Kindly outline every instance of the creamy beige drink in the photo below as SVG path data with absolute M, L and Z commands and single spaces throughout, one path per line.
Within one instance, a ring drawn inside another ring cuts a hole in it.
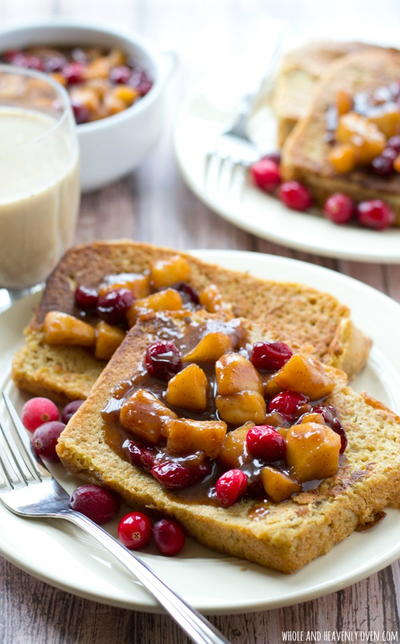
M 15 107 L 1 106 L 0 111 L 0 286 L 15 289 L 27 287 L 44 280 L 73 239 L 79 202 L 78 153 L 76 139 L 70 136 L 60 120 L 41 112 Z

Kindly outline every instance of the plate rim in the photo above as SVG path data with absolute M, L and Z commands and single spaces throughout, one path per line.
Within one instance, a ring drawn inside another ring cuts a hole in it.
M 376 264 L 400 264 L 400 253 L 387 255 L 377 254 L 369 254 L 364 252 L 340 250 L 340 248 L 334 251 L 324 247 L 317 247 L 313 244 L 294 240 L 275 232 L 261 231 L 259 227 L 250 220 L 238 216 L 221 202 L 215 202 L 209 194 L 201 189 L 187 169 L 181 153 L 181 132 L 183 119 L 189 112 L 189 107 L 198 95 L 206 79 L 203 78 L 194 89 L 189 90 L 183 100 L 174 124 L 172 137 L 174 157 L 185 183 L 196 196 L 201 201 L 212 211 L 235 226 L 250 233 L 260 239 L 266 240 L 284 247 L 311 254 L 339 260 L 344 260 L 370 262 Z M 383 233 L 369 230 L 364 232 L 375 235 Z M 392 232 L 400 234 L 400 227 Z M 303 213 L 298 213 L 299 217 Z M 310 240 L 314 236 L 310 235 Z
M 373 574 L 394 562 L 400 556 L 400 544 L 393 547 L 376 560 L 372 566 L 366 563 L 358 567 L 357 571 L 340 577 L 333 583 L 328 579 L 316 585 L 309 584 L 308 591 L 300 590 L 295 586 L 284 598 L 272 599 L 264 598 L 257 602 L 252 599 L 248 602 L 235 600 L 219 601 L 219 605 L 203 604 L 196 604 L 196 608 L 207 615 L 239 614 L 245 612 L 253 612 L 293 605 L 314 599 L 339 590 L 358 582 Z M 187 251 L 207 261 L 216 261 L 218 255 L 222 264 L 224 257 L 235 257 L 239 255 L 244 259 L 250 260 L 256 257 L 261 268 L 271 263 L 281 263 L 290 265 L 292 271 L 299 265 L 309 271 L 324 274 L 329 273 L 331 277 L 344 283 L 350 282 L 362 291 L 371 293 L 384 299 L 400 312 L 400 304 L 380 291 L 352 277 L 337 272 L 331 269 L 292 258 L 282 257 L 260 252 L 225 249 L 196 249 Z M 144 595 L 143 601 L 139 598 L 128 601 L 122 601 L 103 594 L 85 590 L 80 586 L 73 585 L 69 583 L 63 583 L 62 578 L 45 574 L 27 561 L 22 561 L 18 557 L 18 553 L 10 547 L 6 551 L 0 542 L 0 551 L 4 558 L 17 567 L 38 579 L 52 586 L 86 599 L 113 606 L 155 614 L 162 613 L 162 609 L 154 602 L 150 596 Z M 31 299 L 39 295 L 35 294 L 26 296 Z M 264 570 L 268 575 L 268 569 Z

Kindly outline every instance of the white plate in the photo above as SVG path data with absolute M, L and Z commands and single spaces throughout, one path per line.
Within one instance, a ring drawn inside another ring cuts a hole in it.
M 398 537 L 399 511 L 389 510 L 385 519 L 367 531 L 355 533 L 328 553 L 294 574 L 286 575 L 268 570 L 254 564 L 215 553 L 189 540 L 183 554 L 176 558 L 164 558 L 151 549 L 140 554 L 168 584 L 179 592 L 194 606 L 207 613 L 215 614 L 259 610 L 293 604 L 334 591 L 356 582 L 394 561 L 400 554 L 400 542 Z M 157 613 L 157 606 L 138 582 L 132 582 L 119 565 L 88 536 L 71 526 L 60 521 L 25 520 L 10 514 L 0 506 L 0 548 L 5 557 L 31 574 L 53 585 L 81 596 L 108 604 Z M 237 251 L 195 251 L 197 256 L 230 268 L 246 270 L 260 277 L 288 281 L 300 281 L 335 294 L 352 307 L 355 321 L 375 342 L 367 368 L 354 384 L 357 390 L 365 390 L 399 411 L 398 394 L 400 387 L 400 345 L 392 340 L 397 337 L 400 323 L 400 306 L 379 292 L 353 279 L 314 265 L 278 257 Z M 8 376 L 12 355 L 21 340 L 21 331 L 28 321 L 39 295 L 25 298 L 0 317 L 0 370 L 17 405 L 21 405 L 23 398 L 10 384 Z M 79 482 L 59 467 L 56 473 L 62 485 L 71 490 Z M 115 521 L 109 528 L 115 534 Z
M 330 257 L 373 262 L 400 263 L 400 229 L 391 229 L 382 233 L 354 226 L 338 226 L 316 213 L 298 213 L 283 206 L 279 200 L 264 193 L 252 186 L 244 169 L 237 171 L 231 182 L 225 172 L 217 182 L 217 173 L 212 171 L 206 184 L 204 174 L 206 152 L 218 148 L 218 135 L 231 121 L 238 107 L 237 80 L 225 78 L 222 84 L 220 74 L 216 81 L 211 77 L 186 99 L 178 119 L 174 138 L 176 157 L 184 179 L 195 194 L 214 211 L 234 224 L 258 236 L 295 249 Z M 276 150 L 276 122 L 269 110 L 265 108 L 257 113 L 251 124 L 253 138 L 259 143 L 262 150 Z M 242 158 L 246 151 L 240 145 L 228 150 L 234 158 Z M 233 93 L 230 88 L 236 88 Z

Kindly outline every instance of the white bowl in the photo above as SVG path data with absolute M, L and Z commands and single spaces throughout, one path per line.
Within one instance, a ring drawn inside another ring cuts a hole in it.
M 147 71 L 153 81 L 153 86 L 149 93 L 132 106 L 117 114 L 98 121 L 77 126 L 81 160 L 81 185 L 83 192 L 96 189 L 117 179 L 137 167 L 159 137 L 164 123 L 164 101 L 167 79 L 176 63 L 176 55 L 172 52 L 157 52 L 135 34 L 131 34 L 103 26 L 54 19 L 49 21 L 11 26 L 0 32 L 0 46 L 2 51 L 32 45 L 96 45 L 105 48 L 117 46 Z

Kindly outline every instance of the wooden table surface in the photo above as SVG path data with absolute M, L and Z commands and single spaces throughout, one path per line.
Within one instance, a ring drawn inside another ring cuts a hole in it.
M 130 27 L 151 38 L 162 48 L 175 48 L 182 58 L 182 67 L 170 84 L 168 123 L 161 141 L 140 169 L 124 179 L 97 192 L 83 196 L 76 241 L 125 237 L 183 248 L 226 248 L 252 250 L 297 258 L 329 267 L 357 278 L 400 300 L 400 267 L 375 265 L 326 259 L 289 250 L 258 239 L 232 226 L 206 208 L 185 186 L 174 161 L 171 142 L 172 124 L 183 92 L 221 56 L 233 61 L 243 52 L 255 51 L 255 59 L 262 55 L 262 48 L 252 35 L 260 33 L 260 21 L 269 10 L 276 13 L 278 5 L 290 17 L 301 15 L 303 20 L 314 18 L 317 4 L 312 0 L 302 2 L 249 0 L 116 0 L 2 0 L 0 4 L 1 26 L 8 21 L 41 19 L 57 15 Z M 0 560 L 1 589 L 0 600 L 0 642 L 6 644 L 82 643 L 105 644 L 115 643 L 168 644 L 186 642 L 185 638 L 168 617 L 148 615 L 105 606 L 81 599 L 55 589 L 36 580 L 4 560 Z M 282 641 L 282 630 L 367 632 L 399 631 L 400 567 L 398 563 L 349 588 L 314 601 L 288 608 L 251 614 L 211 618 L 232 642 L 273 643 Z M 387 0 L 386 9 L 399 13 L 395 0 Z M 365 9 L 367 0 L 354 2 Z

